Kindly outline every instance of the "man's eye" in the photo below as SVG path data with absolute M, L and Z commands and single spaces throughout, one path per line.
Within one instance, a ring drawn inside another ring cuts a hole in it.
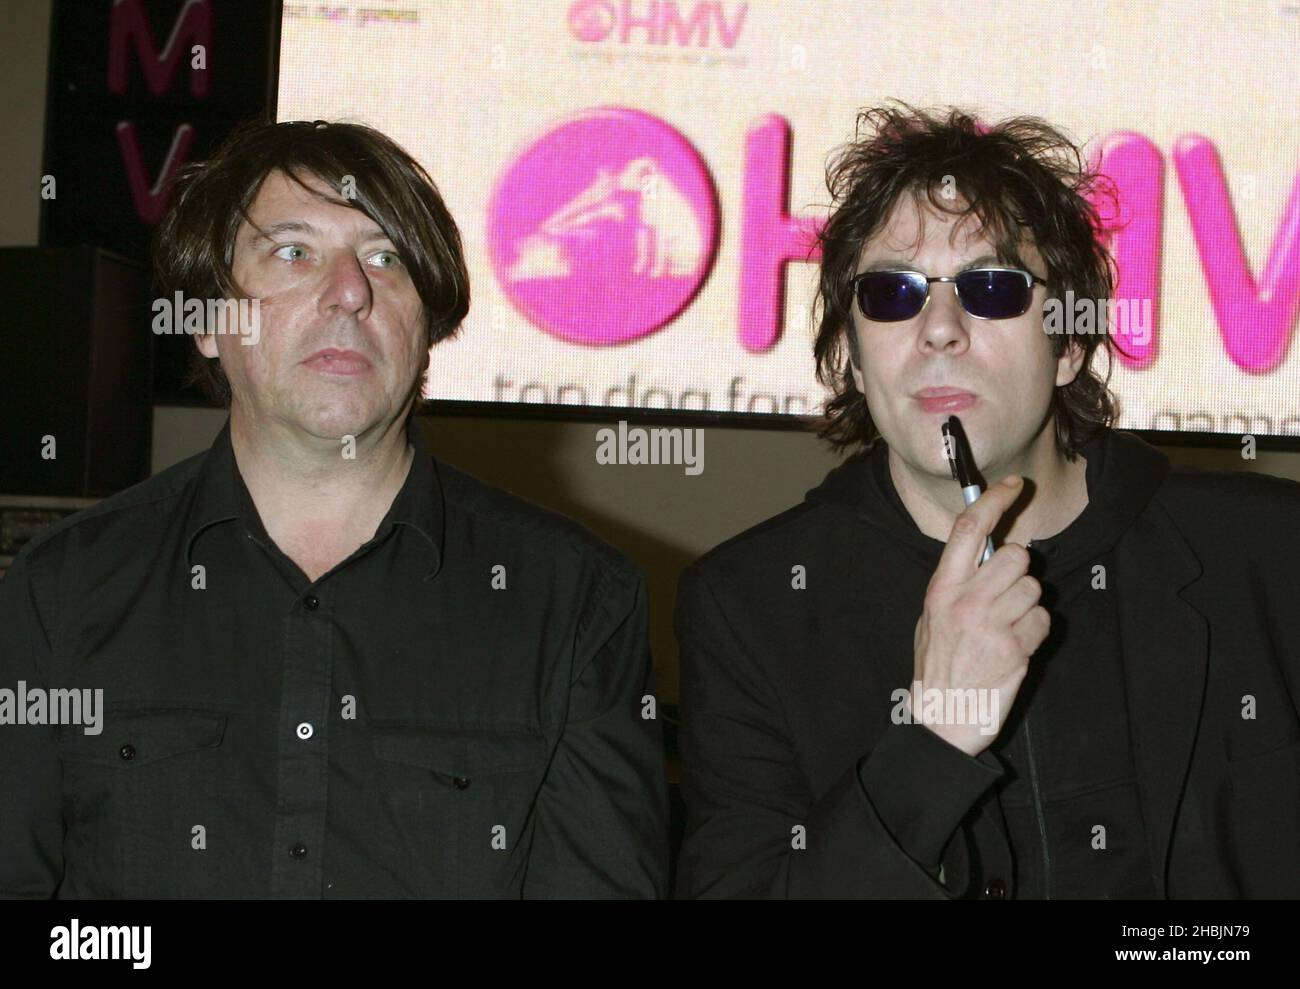
M 372 256 L 374 258 L 389 258 L 388 263 L 379 266 L 389 268 L 400 266 L 402 263 L 400 258 L 395 252 L 389 251 L 382 251 Z
M 295 257 L 284 257 L 283 252 L 288 251 L 294 251 L 301 252 L 301 255 L 305 257 L 306 252 L 300 245 L 285 245 L 279 248 L 274 252 L 276 257 L 282 257 L 286 260 L 298 260 L 301 258 Z

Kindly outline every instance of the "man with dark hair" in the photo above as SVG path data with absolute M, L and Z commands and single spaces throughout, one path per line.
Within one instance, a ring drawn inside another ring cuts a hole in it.
M 631 562 L 576 523 L 487 486 L 432 457 L 413 418 L 432 345 L 454 333 L 468 310 L 468 280 L 457 230 L 432 181 L 402 149 L 369 127 L 319 122 L 244 126 L 208 161 L 184 170 L 154 249 L 161 298 L 251 301 L 232 325 L 210 323 L 196 341 L 213 394 L 230 397 L 230 417 L 210 450 L 49 529 L 26 546 L 0 586 L 0 682 L 33 691 L 102 688 L 105 711 L 99 731 L 39 718 L 0 727 L 0 895 L 27 897 L 655 897 L 666 890 L 666 793 L 659 724 L 654 720 L 644 578 Z
M 1300 547 L 1300 484 L 1259 474 L 1179 469 L 1137 436 L 1113 429 L 1114 400 L 1089 365 L 1110 336 L 1050 333 L 1053 298 L 1109 299 L 1114 281 L 1093 199 L 1110 191 L 1065 136 L 1039 119 L 1019 117 L 988 128 L 963 111 L 925 112 L 901 104 L 864 111 L 856 138 L 827 170 L 834 207 L 821 233 L 817 371 L 833 391 L 820 432 L 836 446 L 859 448 L 798 506 L 720 545 L 685 571 L 675 619 L 682 654 L 683 794 L 689 815 L 676 888 L 683 896 L 943 898 L 1169 898 L 1300 896 Z M 955 414 L 966 432 L 976 472 L 990 487 L 968 508 L 952 475 L 942 426 Z

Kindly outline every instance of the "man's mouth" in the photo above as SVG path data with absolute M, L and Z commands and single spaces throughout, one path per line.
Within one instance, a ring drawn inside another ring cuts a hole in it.
M 372 369 L 371 363 L 362 355 L 355 351 L 327 348 L 312 355 L 302 363 L 306 366 L 321 373 L 346 376 L 364 374 Z
M 961 389 L 946 387 L 924 389 L 914 394 L 913 399 L 925 413 L 951 413 L 961 411 L 975 404 L 979 396 Z

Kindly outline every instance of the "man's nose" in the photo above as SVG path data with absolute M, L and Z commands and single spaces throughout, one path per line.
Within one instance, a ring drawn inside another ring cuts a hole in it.
M 326 261 L 323 272 L 325 281 L 322 299 L 322 308 L 337 307 L 351 313 L 361 313 L 370 307 L 372 296 L 370 282 L 365 273 L 362 261 L 351 251 L 339 251 L 331 254 Z
M 929 285 L 929 300 L 921 315 L 920 344 L 936 349 L 963 347 L 969 344 L 969 335 L 966 321 L 968 317 L 957 298 L 955 284 L 935 282 Z

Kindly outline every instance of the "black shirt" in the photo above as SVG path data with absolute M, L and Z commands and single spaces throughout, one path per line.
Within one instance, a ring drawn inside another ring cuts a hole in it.
M 994 889 L 1005 899 L 1154 897 L 1129 729 L 1110 550 L 1120 535 L 1113 498 L 1123 497 L 1124 486 L 1107 471 L 1106 446 L 1098 436 L 1082 448 L 1090 503 L 1060 534 L 1030 542 L 1030 572 L 1042 585 L 1041 603 L 1052 615 L 1052 631 L 1034 654 L 1011 711 L 983 763 L 944 743 L 935 746 L 908 729 L 902 743 L 919 749 L 907 765 L 930 760 L 945 765 L 939 774 L 920 772 L 906 785 L 893 777 L 904 765 L 869 759 L 863 773 L 870 796 L 897 840 L 921 862 L 934 866 L 961 816 L 976 868 L 967 881 L 975 891 Z M 871 477 L 895 512 L 899 534 L 922 549 L 920 556 L 904 555 L 900 560 L 928 582 L 945 544 L 919 532 L 896 492 L 883 448 L 873 452 Z M 931 827 L 914 826 L 927 812 L 899 805 L 899 801 L 921 800 L 933 816 Z M 964 781 L 952 787 L 952 776 Z
M 103 732 L 89 735 L 83 727 L 0 724 L 0 895 L 40 897 L 652 897 L 665 891 L 667 806 L 659 723 L 655 720 L 644 577 L 627 559 L 575 523 L 488 486 L 430 456 L 416 423 L 408 431 L 416 452 L 408 476 L 372 539 L 313 583 L 269 538 L 236 467 L 227 424 L 210 450 L 57 525 L 26 546 L 0 587 L 0 686 L 103 688 Z

